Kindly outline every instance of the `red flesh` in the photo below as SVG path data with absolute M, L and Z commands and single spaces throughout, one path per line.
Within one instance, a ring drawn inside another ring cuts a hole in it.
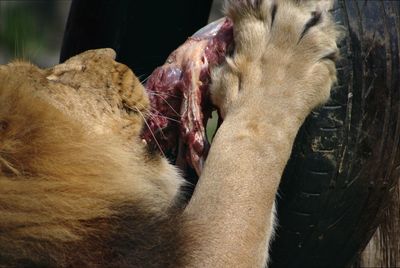
M 157 146 L 160 150 L 176 157 L 178 163 L 186 162 L 200 175 L 209 148 L 209 144 L 206 137 L 205 126 L 211 114 L 213 107 L 209 98 L 210 72 L 211 68 L 223 62 L 233 43 L 232 22 L 226 18 L 205 27 L 196 33 L 169 56 L 165 64 L 155 70 L 148 79 L 145 85 L 150 97 L 152 115 L 147 120 L 148 129 L 144 130 L 142 137 L 151 145 Z M 184 155 L 185 160 L 181 159 Z

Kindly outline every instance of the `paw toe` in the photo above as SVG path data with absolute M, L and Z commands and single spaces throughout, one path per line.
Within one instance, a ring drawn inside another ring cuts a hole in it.
M 275 0 L 227 0 L 225 6 L 225 14 L 232 19 L 235 23 L 242 18 L 247 18 L 252 17 L 258 20 L 266 21 L 267 20 L 271 21 L 272 15 L 276 7 Z

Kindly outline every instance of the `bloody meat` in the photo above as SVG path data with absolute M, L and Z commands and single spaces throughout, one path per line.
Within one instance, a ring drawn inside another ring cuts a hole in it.
M 198 31 L 176 50 L 170 54 L 164 65 L 154 70 L 145 84 L 151 103 L 151 114 L 146 122 L 147 127 L 143 132 L 142 136 L 150 146 L 158 148 L 163 153 L 174 156 L 177 162 L 189 164 L 199 176 L 209 149 L 209 143 L 206 137 L 206 131 L 205 127 L 213 109 L 209 96 L 210 76 L 211 68 L 222 63 L 228 53 L 233 49 L 233 37 L 232 22 L 228 19 L 224 18 L 220 20 L 210 24 Z

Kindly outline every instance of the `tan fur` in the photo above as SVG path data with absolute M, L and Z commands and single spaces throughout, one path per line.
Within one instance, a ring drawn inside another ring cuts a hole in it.
M 234 20 L 236 48 L 234 55 L 220 68 L 213 72 L 213 101 L 220 107 L 225 120 L 215 138 L 202 175 L 193 197 L 182 213 L 174 207 L 182 180 L 175 168 L 160 156 L 149 153 L 139 137 L 149 105 L 145 90 L 131 71 L 125 66 L 114 61 L 115 53 L 109 49 L 88 51 L 48 70 L 42 70 L 25 62 L 15 62 L 0 68 L 0 266 L 21 266 L 128 267 L 262 267 L 267 261 L 268 243 L 271 238 L 274 221 L 274 199 L 283 169 L 289 156 L 294 138 L 302 122 L 311 109 L 327 100 L 331 86 L 336 76 L 334 62 L 323 57 L 336 52 L 337 30 L 327 13 L 323 12 L 321 21 L 300 38 L 305 24 L 311 19 L 310 10 L 326 8 L 309 2 L 259 0 L 230 1 L 227 6 L 227 13 Z M 277 7 L 273 23 L 272 10 Z
M 113 61 L 112 51 L 108 49 L 86 52 L 51 70 L 41 70 L 27 63 L 16 62 L 0 68 L 0 120 L 2 127 L 0 134 L 0 228 L 0 252 L 5 252 L 4 246 L 14 251 L 31 240 L 65 243 L 82 240 L 86 230 L 85 222 L 95 219 L 113 217 L 119 204 L 140 203 L 146 204 L 149 213 L 164 213 L 173 200 L 182 181 L 175 169 L 159 156 L 152 156 L 148 154 L 144 144 L 140 141 L 138 135 L 143 123 L 141 114 L 125 107 L 129 103 L 132 108 L 138 100 L 144 103 L 138 107 L 139 111 L 149 103 L 143 88 L 130 70 L 126 67 Z M 120 77 L 131 85 L 119 84 L 113 73 L 114 68 L 118 68 Z M 86 71 L 74 68 L 81 65 L 86 67 Z M 124 90 L 134 92 L 133 96 L 128 96 Z M 44 243 L 38 242 L 37 247 L 44 247 Z M 26 254 L 31 254 L 27 247 Z M 38 249 L 30 248 L 34 252 Z
M 352 265 L 355 267 L 400 267 L 400 242 L 398 238 L 400 233 L 400 180 L 393 187 L 393 195 L 387 208 L 383 212 L 383 218 L 374 234 L 363 251 L 360 255 L 356 265 Z

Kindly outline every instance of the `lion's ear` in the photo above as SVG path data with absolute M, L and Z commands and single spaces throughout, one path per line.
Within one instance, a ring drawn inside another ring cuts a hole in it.
M 52 68 L 48 69 L 49 74 L 46 78 L 51 81 L 59 81 L 60 77 L 65 73 L 72 72 L 84 72 L 89 62 L 93 62 L 97 65 L 96 63 L 101 59 L 105 59 L 114 61 L 116 58 L 116 53 L 113 49 L 109 48 L 104 48 L 100 49 L 89 50 L 70 58 L 65 62 L 61 64 L 57 65 Z

